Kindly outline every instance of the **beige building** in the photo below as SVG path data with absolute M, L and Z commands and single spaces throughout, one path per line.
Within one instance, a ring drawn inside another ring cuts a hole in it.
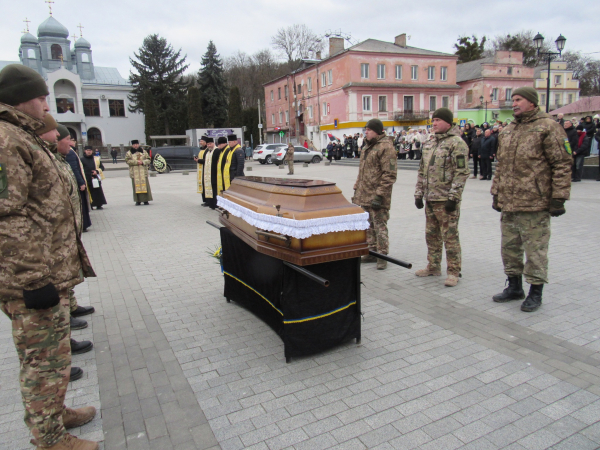
M 551 61 L 550 98 L 550 111 L 554 110 L 575 102 L 579 100 L 579 95 L 580 91 L 579 84 L 579 80 L 573 79 L 573 71 L 567 69 L 567 63 L 563 61 Z M 539 66 L 534 69 L 535 87 L 538 92 L 540 100 L 540 105 L 545 108 L 548 78 L 548 72 L 547 65 Z

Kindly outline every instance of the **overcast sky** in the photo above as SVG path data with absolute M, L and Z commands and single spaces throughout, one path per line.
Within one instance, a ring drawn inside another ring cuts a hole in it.
M 70 35 L 79 34 L 78 24 L 84 25 L 83 36 L 91 43 L 95 65 L 117 67 L 123 77 L 127 78 L 130 70 L 129 58 L 140 47 L 145 36 L 156 33 L 165 38 L 177 49 L 181 48 L 190 65 L 189 71 L 197 71 L 209 40 L 213 40 L 221 57 L 226 58 L 239 50 L 250 54 L 270 46 L 271 37 L 277 29 L 296 23 L 303 23 L 320 35 L 337 30 L 350 35 L 355 42 L 371 38 L 393 42 L 395 36 L 404 33 L 411 35 L 410 46 L 451 53 L 459 35 L 493 36 L 531 29 L 553 40 L 561 33 L 567 38 L 565 50 L 578 50 L 585 53 L 600 52 L 600 1 L 576 2 L 567 7 L 563 0 L 505 0 L 501 2 L 455 2 L 435 0 L 417 2 L 372 0 L 368 1 L 346 0 L 303 0 L 299 2 L 268 0 L 197 1 L 185 0 L 160 1 L 156 0 L 114 0 L 102 1 L 80 0 L 55 0 L 52 16 L 69 29 Z M 42 0 L 0 0 L 1 21 L 0 28 L 0 60 L 16 61 L 25 18 L 30 20 L 30 32 L 37 37 L 37 27 L 49 16 L 47 4 Z M 600 53 L 589 55 L 600 60 Z

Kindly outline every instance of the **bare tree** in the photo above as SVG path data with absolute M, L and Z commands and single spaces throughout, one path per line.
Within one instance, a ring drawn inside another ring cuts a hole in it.
M 491 43 L 487 56 L 492 56 L 497 50 L 506 51 L 518 51 L 523 53 L 523 64 L 529 67 L 535 67 L 545 62 L 544 57 L 538 57 L 537 52 L 533 40 L 536 33 L 531 30 L 523 30 L 517 33 L 505 35 L 497 35 Z M 541 49 L 542 52 L 547 52 L 549 51 L 556 52 L 556 48 L 553 45 L 553 39 L 546 38 Z
M 271 41 L 273 47 L 287 57 L 289 64 L 295 60 L 308 58 L 311 51 L 320 51 L 323 47 L 323 43 L 317 35 L 304 24 L 295 24 L 284 28 L 280 28 L 272 38 Z

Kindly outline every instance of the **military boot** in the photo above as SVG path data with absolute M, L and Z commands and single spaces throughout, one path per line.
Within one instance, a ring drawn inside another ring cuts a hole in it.
M 69 434 L 65 434 L 65 436 L 57 443 L 50 447 L 43 447 L 38 445 L 35 449 L 39 450 L 98 450 L 99 446 L 97 442 L 94 442 L 78 438 Z
M 377 258 L 371 255 L 366 255 L 361 257 L 361 263 L 373 263 L 377 262 Z
M 415 275 L 419 277 L 436 276 L 441 276 L 441 269 L 432 269 L 431 270 L 429 266 L 425 269 L 420 269 L 415 272 Z
M 95 417 L 96 413 L 96 408 L 92 406 L 75 409 L 65 407 L 62 415 L 64 427 L 68 429 L 78 427 L 90 422 Z
M 377 270 L 385 270 L 387 267 L 387 261 L 382 259 L 377 258 Z
M 502 293 L 497 294 L 493 296 L 493 301 L 496 302 L 502 303 L 514 300 L 521 300 L 525 298 L 525 296 L 522 284 L 522 276 L 521 275 L 517 276 L 509 276 L 507 282 L 508 280 L 508 287 L 505 288 Z
M 72 366 L 70 370 L 70 377 L 69 381 L 75 381 L 83 377 L 83 371 L 81 368 Z
M 87 328 L 88 324 L 86 320 L 80 319 L 75 318 L 71 316 L 70 317 L 70 326 L 71 330 L 77 330 Z
M 525 312 L 532 312 L 537 310 L 541 306 L 542 302 L 542 296 L 543 284 L 538 285 L 531 285 L 529 293 L 527 297 L 521 306 L 521 310 Z
M 74 355 L 85 353 L 91 351 L 93 348 L 93 343 L 89 341 L 75 341 L 77 340 L 71 338 L 70 340 L 71 354 Z
M 95 312 L 95 308 L 91 306 L 82 306 L 78 305 L 76 309 L 73 311 L 71 311 L 71 316 L 74 317 L 80 317 L 86 315 L 91 314 Z

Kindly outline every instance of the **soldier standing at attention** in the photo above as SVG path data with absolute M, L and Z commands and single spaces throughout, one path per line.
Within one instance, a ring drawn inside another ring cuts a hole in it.
M 148 168 L 150 165 L 151 159 L 149 155 L 145 150 L 141 149 L 138 140 L 131 140 L 131 149 L 126 153 L 125 160 L 129 167 L 130 178 L 132 179 L 133 196 L 136 206 L 140 205 L 143 201 L 145 205 L 149 205 L 149 201 L 153 200 L 150 186 L 148 178 Z
M 460 212 L 460 203 L 465 184 L 469 174 L 468 162 L 468 147 L 460 136 L 461 132 L 453 123 L 453 113 L 447 108 L 439 108 L 433 113 L 432 120 L 433 137 L 425 142 L 415 190 L 415 206 L 421 210 L 426 204 L 426 241 L 428 249 L 428 267 L 415 272 L 416 276 L 422 277 L 431 276 L 441 276 L 441 265 L 443 245 L 446 249 L 447 275 L 444 286 L 452 287 L 457 285 L 461 270 L 461 251 L 458 227 Z
M 0 308 L 11 320 L 14 343 L 20 360 L 20 386 L 25 412 L 24 420 L 32 433 L 38 449 L 58 449 L 96 450 L 98 443 L 80 439 L 66 433 L 65 428 L 80 426 L 93 418 L 96 412 L 94 407 L 75 409 L 65 408 L 64 403 L 70 373 L 71 361 L 68 289 L 84 281 L 83 276 L 95 276 L 77 232 L 76 221 L 68 190 L 70 185 L 57 168 L 58 163 L 35 132 L 44 127 L 43 118 L 49 110 L 46 100 L 48 89 L 42 77 L 34 70 L 20 64 L 5 66 L 0 73 L 0 255 Z
M 370 250 L 387 255 L 389 251 L 389 243 L 387 223 L 390 216 L 389 210 L 391 205 L 392 188 L 397 178 L 396 154 L 393 144 L 393 138 L 385 136 L 383 124 L 379 119 L 372 119 L 366 124 L 365 133 L 365 146 L 361 152 L 358 177 L 354 187 L 353 203 L 362 207 L 369 215 L 369 223 L 370 227 L 367 231 L 367 243 Z M 368 263 L 377 262 L 377 270 L 385 270 L 388 262 L 369 255 L 362 257 L 362 263 Z
M 293 165 L 294 159 L 294 147 L 292 143 L 288 143 L 286 154 L 284 157 L 284 163 L 288 163 L 288 174 L 286 175 L 294 175 L 294 169 Z
M 512 94 L 514 120 L 499 134 L 498 165 L 491 189 L 493 200 L 492 207 L 501 213 L 501 252 L 505 273 L 508 278 L 508 287 L 501 293 L 494 296 L 493 301 L 501 303 L 525 298 L 522 282 L 522 273 L 530 286 L 529 294 L 520 307 L 523 312 L 533 312 L 541 306 L 543 285 L 548 283 L 548 250 L 550 235 L 550 217 L 557 217 L 565 213 L 564 203 L 570 197 L 572 154 L 567 136 L 562 126 L 539 109 L 537 91 L 531 87 L 522 87 L 515 90 Z M 523 264 L 524 252 L 528 260 Z

